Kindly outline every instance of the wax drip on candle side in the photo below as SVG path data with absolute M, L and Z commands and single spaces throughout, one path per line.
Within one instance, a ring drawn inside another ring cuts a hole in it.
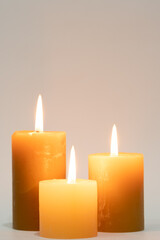
M 118 156 L 118 146 L 117 131 L 116 126 L 114 123 L 112 130 L 111 145 L 110 155 L 113 156 Z
M 68 178 L 67 183 L 75 183 L 76 181 L 76 164 L 75 155 L 75 151 L 74 146 L 72 146 L 70 154 L 70 160 L 69 167 Z

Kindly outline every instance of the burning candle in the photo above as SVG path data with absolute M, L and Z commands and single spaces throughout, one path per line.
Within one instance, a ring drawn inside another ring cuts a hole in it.
M 42 99 L 39 95 L 37 106 L 35 129 L 35 131 L 16 131 L 12 136 L 12 161 L 13 183 L 13 228 L 21 230 L 39 230 L 39 198 L 38 200 L 39 193 L 38 189 L 40 180 L 43 180 L 55 178 L 65 178 L 66 174 L 66 136 L 65 132 L 43 132 L 43 120 Z
M 111 153 L 93 154 L 89 155 L 89 179 L 96 180 L 98 189 L 98 231 L 105 232 L 126 232 L 139 231 L 144 229 L 144 208 L 143 191 L 144 193 L 143 184 L 143 173 L 144 169 L 143 164 L 143 155 L 135 153 L 118 153 L 118 149 L 117 136 L 116 126 L 114 125 L 112 133 L 111 148 Z
M 40 236 L 48 238 L 64 239 L 96 237 L 97 233 L 97 186 L 96 181 L 92 180 L 76 180 L 76 176 L 75 153 L 74 148 L 72 147 L 70 159 L 70 164 L 69 171 L 68 180 L 55 180 L 41 181 L 39 185 L 39 191 L 40 213 Z

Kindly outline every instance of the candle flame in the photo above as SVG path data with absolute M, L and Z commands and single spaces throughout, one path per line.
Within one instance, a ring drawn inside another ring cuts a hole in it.
M 118 156 L 118 146 L 117 131 L 115 123 L 112 129 L 111 145 L 111 150 L 110 154 L 113 156 Z
M 35 131 L 43 131 L 43 112 L 42 101 L 42 97 L 40 94 L 38 97 L 36 112 L 35 128 Z
M 67 183 L 75 183 L 76 181 L 76 164 L 75 155 L 75 151 L 74 146 L 72 146 L 70 154 L 70 159 L 69 168 L 68 179 Z

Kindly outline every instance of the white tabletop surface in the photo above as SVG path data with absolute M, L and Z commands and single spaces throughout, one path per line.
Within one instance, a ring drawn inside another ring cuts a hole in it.
M 94 239 L 98 239 L 117 240 L 160 240 L 160 224 L 153 224 L 146 226 L 146 227 L 145 231 L 140 232 L 128 233 L 98 233 L 98 236 L 95 238 L 91 238 Z M 23 231 L 12 230 L 12 225 L 8 223 L 5 223 L 1 225 L 0 230 L 0 240 L 31 240 L 44 239 L 46 238 L 42 238 L 39 236 L 39 232 Z

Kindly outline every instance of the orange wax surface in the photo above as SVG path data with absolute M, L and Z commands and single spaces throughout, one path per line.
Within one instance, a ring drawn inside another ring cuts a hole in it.
M 65 132 L 42 132 L 20 131 L 16 131 L 12 136 L 12 162 L 13 184 L 13 228 L 21 230 L 39 230 L 39 198 L 38 200 L 39 193 L 38 189 L 39 187 L 39 181 L 48 179 L 59 178 L 65 178 L 66 174 L 66 136 Z
M 143 163 L 143 155 L 134 153 L 119 153 L 118 156 L 112 156 L 108 153 L 104 153 L 100 154 L 93 154 L 89 155 L 89 179 L 96 180 L 98 189 L 98 231 L 105 232 L 126 232 L 139 231 L 144 229 L 144 205 L 143 194 L 144 190 L 143 183 L 143 174 L 144 170 Z
M 97 185 L 96 181 L 86 180 L 76 180 L 76 183 L 67 183 L 67 180 L 50 180 L 46 181 L 41 181 L 39 185 L 40 220 L 40 236 L 50 238 L 65 239 L 80 238 L 84 238 L 95 237 L 97 234 Z

